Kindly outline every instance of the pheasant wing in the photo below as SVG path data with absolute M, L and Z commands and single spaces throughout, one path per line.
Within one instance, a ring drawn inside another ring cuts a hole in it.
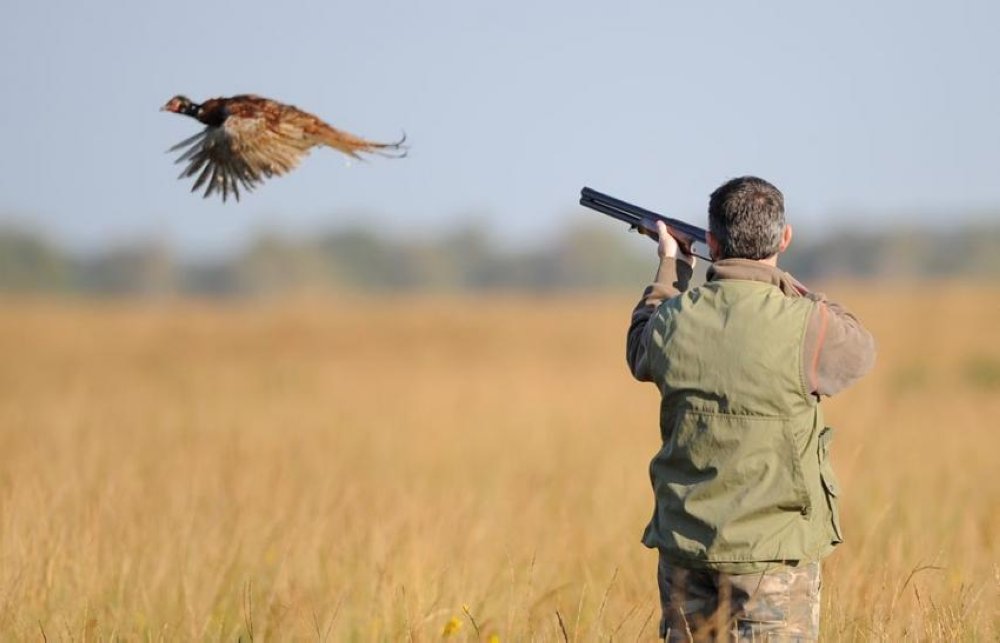
M 180 179 L 197 176 L 191 190 L 195 192 L 204 186 L 204 195 L 205 199 L 218 191 L 225 202 L 231 192 L 238 201 L 240 185 L 249 193 L 263 178 L 249 166 L 246 161 L 235 152 L 232 139 L 223 128 L 210 126 L 198 134 L 172 147 L 171 151 L 185 150 L 175 162 L 188 164 L 178 177 Z
M 267 114 L 254 118 L 230 117 L 223 126 L 229 134 L 235 151 L 255 173 L 266 177 L 279 176 L 295 169 L 314 143 L 305 135 L 300 123 L 278 118 L 271 118 Z
M 234 115 L 227 118 L 221 126 L 209 126 L 200 133 L 174 146 L 171 151 L 185 150 L 176 162 L 188 164 L 178 178 L 197 176 L 191 191 L 196 191 L 204 186 L 204 198 L 220 191 L 224 203 L 231 192 L 238 201 L 240 185 L 249 192 L 267 178 L 283 174 L 295 168 L 308 149 L 300 129 L 278 122 L 269 122 L 264 116 L 248 117 Z

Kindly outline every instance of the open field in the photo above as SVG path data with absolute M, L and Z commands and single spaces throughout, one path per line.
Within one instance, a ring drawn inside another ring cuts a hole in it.
M 632 298 L 385 299 L 301 301 L 265 304 L 2 302 L 0 324 L 0 640 L 224 640 L 431 641 L 450 631 L 451 640 L 562 640 L 561 618 L 568 640 L 653 640 L 658 616 L 654 555 L 638 542 L 653 505 L 645 466 L 657 448 L 656 390 L 629 379 L 622 344 Z M 856 388 L 826 403 L 828 422 L 838 429 L 833 458 L 845 490 L 842 507 L 847 541 L 825 565 L 823 631 L 828 640 L 997 640 L 1000 623 L 1000 289 L 937 286 L 931 289 L 847 286 L 828 288 L 874 330 L 881 349 L 876 372 Z

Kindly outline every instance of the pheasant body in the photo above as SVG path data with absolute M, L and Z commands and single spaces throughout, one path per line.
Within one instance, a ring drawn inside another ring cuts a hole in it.
M 317 117 L 294 106 L 254 95 L 239 95 L 226 98 L 212 98 L 198 105 L 183 96 L 174 96 L 162 109 L 194 118 L 206 126 L 201 132 L 172 147 L 170 151 L 183 151 L 177 162 L 187 164 L 178 179 L 196 176 L 192 192 L 204 187 L 204 198 L 218 191 L 225 202 L 231 192 L 238 201 L 240 187 L 249 192 L 266 179 L 284 174 L 294 169 L 314 146 L 325 145 L 357 159 L 364 153 L 400 158 L 406 155 L 405 138 L 391 143 L 374 142 L 334 128 Z

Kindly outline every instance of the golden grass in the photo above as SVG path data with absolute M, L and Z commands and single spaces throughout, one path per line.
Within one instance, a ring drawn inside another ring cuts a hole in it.
M 652 640 L 658 616 L 654 555 L 637 542 L 652 507 L 646 467 L 657 446 L 655 389 L 631 381 L 623 361 L 623 333 L 632 302 L 628 298 L 428 300 L 387 298 L 249 305 L 6 302 L 0 314 L 0 626 L 3 639 L 58 640 L 401 640 L 502 640 Z M 825 563 L 823 631 L 828 640 L 997 639 L 1000 568 L 1000 290 L 940 285 L 927 289 L 840 287 L 831 290 L 868 322 L 881 344 L 877 371 L 858 387 L 826 403 L 828 421 L 838 429 L 833 456 L 845 489 L 842 507 L 848 542 Z

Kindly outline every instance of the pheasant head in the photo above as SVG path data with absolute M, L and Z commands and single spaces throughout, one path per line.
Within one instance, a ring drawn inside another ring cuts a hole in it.
M 176 95 L 167 102 L 161 109 L 161 111 L 167 111 L 186 115 L 197 118 L 201 106 L 182 95 Z

